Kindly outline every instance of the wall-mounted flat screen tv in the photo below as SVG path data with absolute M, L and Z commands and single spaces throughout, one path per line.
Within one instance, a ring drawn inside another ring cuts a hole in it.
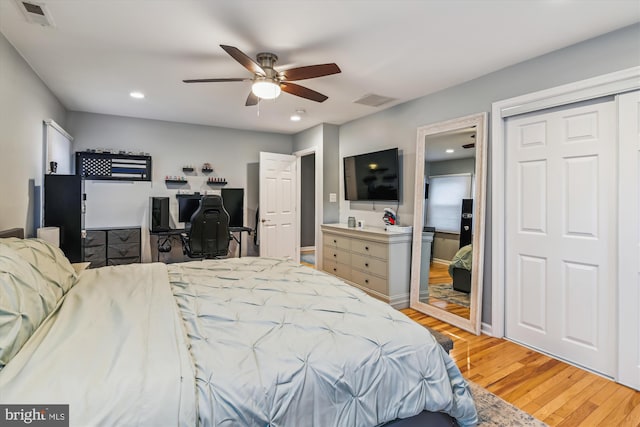
M 352 201 L 398 201 L 400 190 L 399 169 L 398 148 L 344 157 L 344 181 L 345 199 Z

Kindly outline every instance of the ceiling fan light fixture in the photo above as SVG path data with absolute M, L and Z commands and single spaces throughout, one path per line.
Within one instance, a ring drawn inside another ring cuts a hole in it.
M 272 80 L 261 79 L 255 81 L 252 86 L 252 93 L 259 98 L 264 99 L 275 99 L 280 95 L 281 91 L 280 85 Z

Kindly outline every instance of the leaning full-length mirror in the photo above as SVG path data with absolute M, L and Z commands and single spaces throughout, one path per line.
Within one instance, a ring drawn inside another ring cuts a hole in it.
M 410 306 L 417 310 L 479 335 L 481 322 L 486 170 L 486 112 L 417 128 L 416 175 Z

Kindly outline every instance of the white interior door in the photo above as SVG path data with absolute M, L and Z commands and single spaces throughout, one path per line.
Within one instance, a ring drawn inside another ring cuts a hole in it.
M 640 91 L 618 96 L 620 154 L 619 159 L 619 198 L 620 202 L 619 219 L 619 243 L 620 247 L 618 263 L 619 273 L 619 346 L 618 381 L 640 391 L 640 196 Z
M 614 376 L 616 358 L 615 317 L 617 232 L 616 159 L 617 151 L 615 102 L 593 102 L 588 105 L 572 106 L 507 118 L 506 129 L 507 168 L 506 173 L 506 337 L 609 376 Z
M 260 255 L 271 257 L 288 257 L 299 262 L 299 243 L 297 239 L 297 226 L 296 193 L 297 189 L 296 156 L 272 153 L 260 152 L 260 173 L 259 207 L 260 215 Z

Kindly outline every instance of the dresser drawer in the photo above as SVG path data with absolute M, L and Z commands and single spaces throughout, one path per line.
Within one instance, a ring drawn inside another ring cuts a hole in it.
M 104 246 L 106 242 L 106 232 L 102 230 L 86 230 L 86 236 L 83 243 L 85 248 L 96 246 Z
M 105 246 L 103 245 L 101 246 L 97 246 L 85 247 L 83 251 L 84 253 L 84 261 L 88 262 L 92 262 L 91 266 L 94 267 L 94 262 L 102 261 L 106 261 L 106 253 Z
M 351 251 L 358 253 L 373 256 L 377 258 L 384 259 L 386 260 L 388 256 L 388 245 L 385 244 L 367 241 L 365 240 L 353 239 L 351 242 Z
M 349 252 L 329 246 L 325 246 L 323 251 L 324 255 L 324 258 L 330 261 L 332 260 L 343 264 L 347 264 L 347 265 L 351 264 L 351 255 Z
M 124 243 L 140 243 L 140 228 L 133 228 L 131 229 L 116 229 L 107 231 L 108 235 L 107 236 L 109 245 L 113 244 Z
M 325 247 L 329 247 L 343 249 L 347 251 L 351 249 L 351 241 L 349 238 L 336 235 L 332 234 L 328 234 L 324 233 L 323 236 L 323 244 Z
M 106 259 L 102 259 L 100 260 L 91 260 L 90 263 L 89 268 L 96 268 L 103 267 L 107 265 L 107 263 Z M 89 262 L 89 260 L 86 260 L 86 262 Z
M 117 244 L 109 244 L 107 248 L 107 257 L 110 258 L 137 257 L 139 257 L 140 253 L 140 247 L 138 241 L 133 243 Z
M 133 256 L 135 257 L 117 258 L 112 258 L 108 260 L 107 264 L 111 266 L 118 265 L 122 265 L 135 263 L 139 263 L 140 261 L 140 257 L 138 256 Z
M 351 264 L 354 269 L 357 269 L 367 273 L 376 275 L 386 279 L 387 276 L 387 262 L 382 260 L 376 259 L 363 255 L 353 253 L 351 257 Z
M 351 275 L 352 271 L 350 266 L 331 260 L 324 259 L 323 267 L 324 271 L 344 279 L 347 280 L 351 280 Z
M 351 275 L 351 281 L 371 290 L 378 292 L 385 295 L 388 295 L 388 291 L 387 280 L 361 271 L 356 270 L 352 270 Z

